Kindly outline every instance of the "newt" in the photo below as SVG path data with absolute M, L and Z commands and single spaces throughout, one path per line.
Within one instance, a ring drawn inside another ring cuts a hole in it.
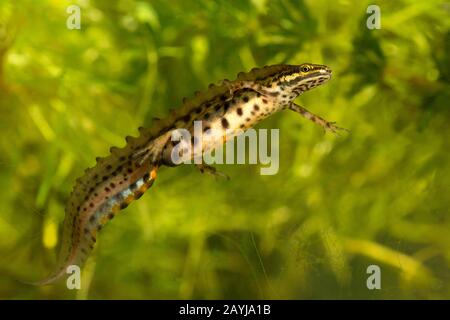
M 276 112 L 288 109 L 297 113 L 326 129 L 335 132 L 342 129 L 293 102 L 299 95 L 325 83 L 331 78 L 331 69 L 324 65 L 306 63 L 299 65 L 280 64 L 256 68 L 246 73 L 240 72 L 234 81 L 224 80 L 217 85 L 212 85 L 203 93 L 197 92 L 193 98 L 183 100 L 183 106 L 173 112 L 164 120 L 159 120 L 150 128 L 139 128 L 139 137 L 126 137 L 126 146 L 122 148 L 112 147 L 109 156 L 97 159 L 95 166 L 86 170 L 83 176 L 77 179 L 66 206 L 58 266 L 55 272 L 45 279 L 34 283 L 39 286 L 53 283 L 64 275 L 68 266 L 73 265 L 82 266 L 93 249 L 100 231 L 104 225 L 115 217 L 119 211 L 127 207 L 132 201 L 140 198 L 146 190 L 150 188 L 156 179 L 158 169 L 162 166 L 177 166 L 172 159 L 172 152 L 176 144 L 171 138 L 173 132 L 181 128 L 193 131 L 194 121 L 201 121 L 204 132 L 214 129 L 224 133 L 224 137 L 219 143 L 224 143 L 241 132 L 253 127 L 262 120 Z M 204 164 L 197 164 L 201 172 L 219 174 L 214 167 Z M 203 145 L 200 154 L 216 146 L 217 142 L 214 146 L 210 144 Z M 197 143 L 193 137 L 191 142 L 193 149 Z M 236 134 L 225 134 L 231 131 Z

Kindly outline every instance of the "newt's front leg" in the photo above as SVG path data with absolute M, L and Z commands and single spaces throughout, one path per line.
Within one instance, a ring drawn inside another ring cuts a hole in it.
M 335 122 L 330 122 L 312 113 L 305 108 L 294 103 L 291 103 L 288 108 L 291 110 L 296 112 L 300 114 L 307 119 L 308 119 L 321 126 L 325 131 L 328 130 L 332 131 L 334 133 L 338 133 L 338 131 L 349 131 L 348 129 L 342 128 L 335 125 Z
M 255 82 L 245 81 L 234 82 L 227 80 L 222 81 L 222 85 L 226 86 L 228 89 L 230 97 L 230 99 L 233 98 L 234 94 L 238 91 L 245 89 L 250 89 L 262 95 L 266 95 L 265 94 L 263 90 L 261 90 L 261 86 L 258 84 L 253 83 Z

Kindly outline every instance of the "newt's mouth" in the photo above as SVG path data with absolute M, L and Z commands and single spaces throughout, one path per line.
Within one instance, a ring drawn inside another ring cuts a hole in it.
M 332 70 L 329 68 L 325 68 L 327 69 L 322 69 L 318 71 L 316 75 L 319 76 L 325 76 L 329 78 L 331 78 Z
M 331 76 L 332 72 L 332 70 L 331 69 L 327 67 L 327 68 L 323 70 L 323 71 L 327 73 Z
M 331 78 L 331 71 L 330 69 L 326 70 L 327 69 L 324 69 L 320 70 L 311 74 L 310 78 L 315 78 L 319 79 L 328 80 Z

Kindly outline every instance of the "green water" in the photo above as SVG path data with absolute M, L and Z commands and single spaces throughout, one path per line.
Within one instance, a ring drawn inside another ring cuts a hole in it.
M 450 61 L 450 3 L 443 1 L 376 1 L 381 10 L 381 29 L 369 30 L 366 26 L 368 1 L 222 1 L 199 0 L 183 1 L 56 1 L 7 1 L 0 2 L 0 298 L 13 299 L 215 298 L 296 299 L 351 298 L 450 299 L 450 290 L 449 141 Z M 136 135 L 138 126 L 152 126 L 152 117 L 165 117 L 171 108 L 180 106 L 182 98 L 224 78 L 233 79 L 238 72 L 267 64 L 317 62 L 333 68 L 332 81 L 301 96 L 297 103 L 351 131 L 338 136 L 328 133 L 295 113 L 284 111 L 260 123 L 259 128 L 280 128 L 280 161 L 277 175 L 261 176 L 260 165 L 218 165 L 219 169 L 231 177 L 230 181 L 202 175 L 192 166 L 161 169 L 154 187 L 105 227 L 83 275 L 82 290 L 70 291 L 63 282 L 49 287 L 30 287 L 15 280 L 35 280 L 49 273 L 56 260 L 59 227 L 64 217 L 64 206 L 76 178 L 95 163 L 95 157 L 107 155 L 111 145 L 123 146 L 125 135 Z M 379 265 L 381 272 L 381 290 L 369 290 L 366 285 L 369 265 Z M 68 5 L 79 4 L 81 29 L 67 29 Z

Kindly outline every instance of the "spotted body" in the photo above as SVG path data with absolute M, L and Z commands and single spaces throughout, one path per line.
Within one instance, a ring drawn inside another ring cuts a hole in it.
M 204 132 L 213 129 L 223 133 L 226 138 L 219 141 L 222 143 L 256 124 L 263 119 L 280 110 L 292 109 L 325 128 L 335 131 L 339 128 L 293 103 L 294 99 L 300 94 L 327 81 L 331 76 L 331 70 L 326 66 L 311 64 L 301 65 L 275 65 L 253 70 L 247 73 L 240 73 L 235 81 L 225 80 L 218 85 L 211 85 L 205 93 L 196 93 L 194 98 L 183 101 L 183 107 L 169 115 L 167 119 L 158 121 L 152 128 L 139 128 L 139 137 L 126 137 L 127 144 L 123 149 L 111 147 L 111 155 L 105 158 L 98 158 L 96 166 L 87 170 L 77 181 L 67 204 L 58 268 L 52 275 L 36 284 L 50 284 L 65 274 L 67 266 L 74 265 L 81 266 L 93 249 L 99 232 L 105 224 L 132 201 L 139 198 L 155 181 L 157 169 L 161 166 L 173 166 L 172 153 L 176 143 L 171 138 L 174 131 L 181 128 L 193 133 L 195 121 L 201 121 Z M 203 144 L 201 154 L 217 146 L 216 142 Z M 200 164 L 201 171 L 215 172 L 214 168 Z M 193 135 L 191 143 L 194 151 L 198 143 Z

